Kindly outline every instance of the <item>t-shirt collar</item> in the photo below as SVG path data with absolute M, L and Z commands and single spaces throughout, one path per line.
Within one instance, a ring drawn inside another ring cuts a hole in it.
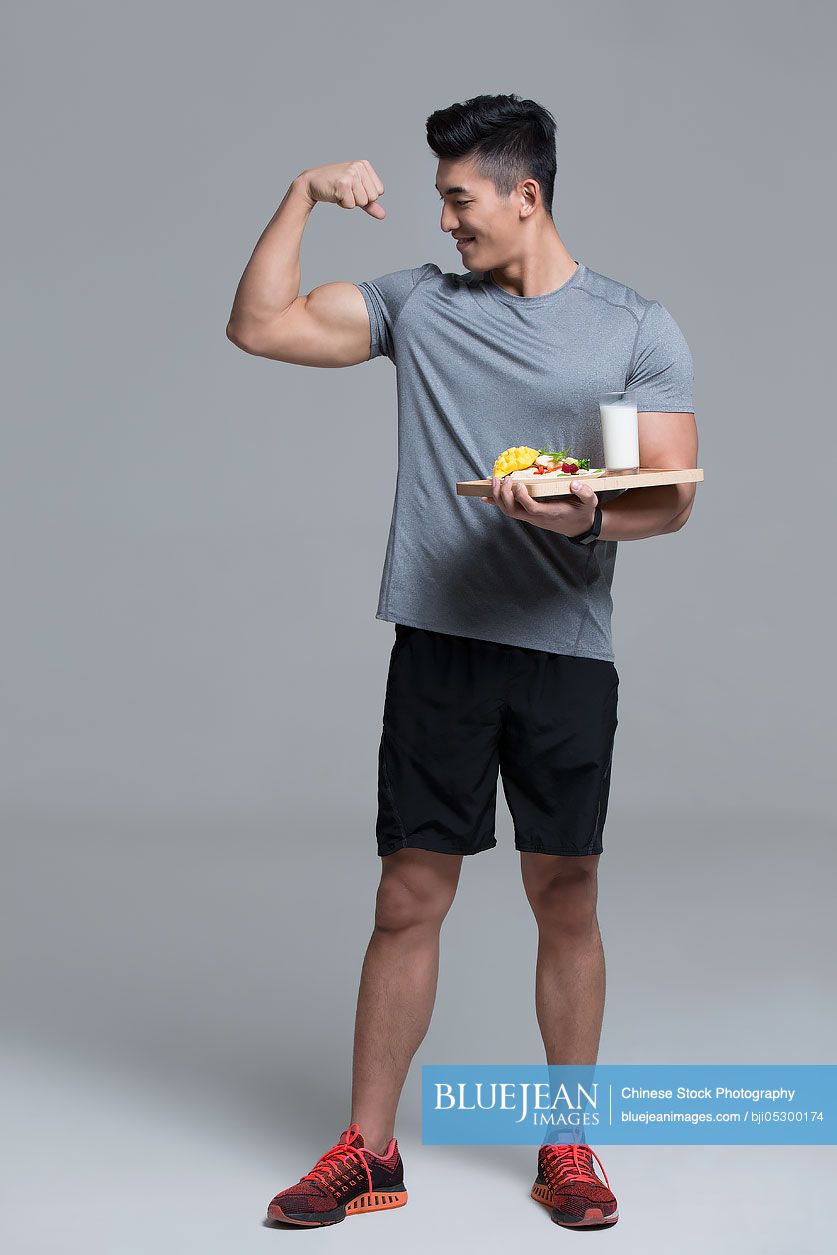
M 567 291 L 572 289 L 581 279 L 586 268 L 583 263 L 577 262 L 576 269 L 573 273 L 559 288 L 547 293 L 529 297 L 517 295 L 509 292 L 496 282 L 489 271 L 482 272 L 485 288 L 493 296 L 507 304 L 530 307 L 537 304 L 548 303 L 562 298 Z

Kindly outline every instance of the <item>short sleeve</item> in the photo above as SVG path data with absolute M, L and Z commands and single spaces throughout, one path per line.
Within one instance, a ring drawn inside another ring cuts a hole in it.
M 396 323 L 408 298 L 421 278 L 442 271 L 433 263 L 426 263 L 419 267 L 391 272 L 372 280 L 357 283 L 366 303 L 370 322 L 370 349 L 369 360 L 382 355 L 394 360 L 394 334 Z
M 653 302 L 647 309 L 639 325 L 634 351 L 626 380 L 626 388 L 636 395 L 638 412 L 694 412 L 694 377 L 692 356 L 684 335 L 668 310 L 659 302 Z

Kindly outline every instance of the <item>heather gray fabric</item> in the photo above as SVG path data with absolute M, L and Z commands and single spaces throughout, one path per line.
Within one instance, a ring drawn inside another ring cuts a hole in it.
M 618 542 L 601 540 L 582 548 L 563 536 L 506 516 L 498 507 L 455 494 L 455 481 L 489 477 L 497 454 L 514 445 L 562 449 L 604 464 L 597 397 L 604 392 L 633 388 L 641 411 L 693 411 L 693 369 L 689 346 L 665 306 L 580 264 L 564 286 L 536 298 L 512 295 L 484 272 L 444 273 L 433 262 L 358 283 L 367 305 L 371 331 L 370 359 L 384 354 L 396 365 L 398 406 L 398 468 L 394 504 L 376 615 L 377 619 L 553 652 L 613 661 L 611 586 Z M 602 503 L 621 494 L 613 491 L 599 494 Z

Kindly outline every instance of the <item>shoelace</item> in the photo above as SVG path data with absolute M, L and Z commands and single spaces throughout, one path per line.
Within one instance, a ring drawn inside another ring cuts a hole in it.
M 371 1174 L 362 1148 L 354 1144 L 360 1133 L 359 1125 L 353 1124 L 349 1126 L 347 1143 L 338 1143 L 333 1146 L 320 1157 L 314 1167 L 300 1179 L 300 1182 L 310 1180 L 329 1185 L 333 1182 L 344 1182 L 350 1174 L 347 1169 L 354 1169 L 358 1162 L 362 1163 L 368 1180 L 370 1193 L 372 1189 Z
M 587 1155 L 595 1158 L 601 1169 L 604 1176 L 604 1183 L 609 1187 L 609 1182 L 603 1164 L 592 1148 L 581 1142 L 557 1147 L 551 1146 L 546 1148 L 544 1168 L 548 1177 L 552 1176 L 554 1171 L 562 1171 L 567 1179 L 598 1184 L 603 1184 L 593 1171 L 592 1159 L 587 1159 Z

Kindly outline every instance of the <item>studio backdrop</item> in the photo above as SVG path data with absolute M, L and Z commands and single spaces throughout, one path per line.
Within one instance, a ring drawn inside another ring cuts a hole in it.
M 9 1251 L 82 1250 L 248 1250 L 287 1238 L 259 1227 L 264 1198 L 348 1121 L 352 1015 L 380 869 L 374 838 L 377 754 L 392 625 L 374 618 L 398 467 L 395 369 L 384 357 L 347 369 L 309 369 L 243 354 L 224 334 L 236 285 L 254 245 L 296 175 L 322 163 L 366 157 L 385 181 L 385 220 L 317 204 L 303 237 L 300 291 L 434 262 L 445 272 L 465 269 L 441 223 L 424 121 L 433 110 L 483 92 L 514 92 L 543 103 L 558 120 L 555 224 L 573 257 L 667 306 L 693 351 L 701 482 L 688 524 L 677 533 L 619 545 L 612 599 L 621 704 L 597 910 L 609 966 L 601 1060 L 622 1063 L 833 1063 L 834 872 L 832 473 L 833 461 L 833 12 L 818 3 L 377 4 L 84 3 L 11 4 L 4 23 L 4 396 L 2 470 L 3 623 L 0 818 L 4 867 L 4 1017 Z M 438 1189 L 441 1171 L 460 1173 L 476 1209 L 467 1236 L 492 1251 L 544 1218 L 508 1201 L 485 1207 L 517 1173 L 525 1204 L 527 1147 L 487 1147 L 478 1160 L 421 1143 L 421 1065 L 540 1061 L 532 994 L 536 937 L 500 792 L 496 849 L 468 862 L 444 932 L 437 1008 L 401 1101 L 398 1136 L 411 1150 L 415 1206 L 342 1240 L 457 1250 L 466 1236 Z M 793 1250 L 823 1253 L 834 1147 L 622 1147 L 608 1152 L 627 1202 L 614 1238 L 628 1250 L 670 1250 L 675 1224 L 678 1251 L 778 1251 L 776 1198 L 794 1199 Z

